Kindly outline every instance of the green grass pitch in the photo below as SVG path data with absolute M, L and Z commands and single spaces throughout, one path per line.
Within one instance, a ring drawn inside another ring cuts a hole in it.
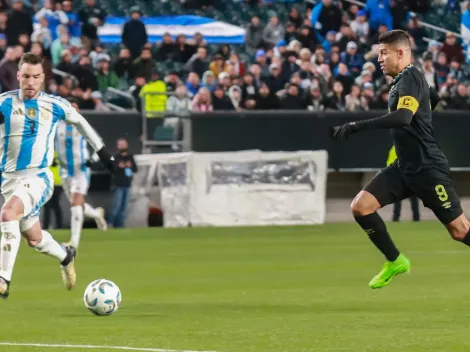
M 85 229 L 77 261 L 78 281 L 76 289 L 68 293 L 62 286 L 58 263 L 22 245 L 15 269 L 10 299 L 0 302 L 0 342 L 82 345 L 130 346 L 144 348 L 229 352 L 299 352 L 316 351 L 373 352 L 469 351 L 470 302 L 470 248 L 452 241 L 443 227 L 436 222 L 389 224 L 389 228 L 399 247 L 413 261 L 410 275 L 397 277 L 388 287 L 375 291 L 368 288 L 367 283 L 381 268 L 383 259 L 356 224 L 345 224 L 305 227 L 110 230 L 106 234 Z M 100 277 L 111 279 L 122 289 L 123 301 L 120 311 L 109 317 L 95 317 L 83 305 L 83 292 L 88 283 Z M 95 351 L 91 349 L 12 346 L 0 345 L 1 352 Z M 52 233 L 61 241 L 68 240 L 68 231 Z M 113 352 L 108 349 L 98 349 L 103 352 Z

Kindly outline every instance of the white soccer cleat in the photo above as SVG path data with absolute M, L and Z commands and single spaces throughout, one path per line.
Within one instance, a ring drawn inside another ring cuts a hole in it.
M 103 208 L 101 207 L 99 207 L 95 210 L 98 212 L 99 216 L 99 217 L 95 219 L 97 226 L 101 231 L 107 231 L 108 228 L 106 219 L 105 218 L 105 212 Z
M 71 246 L 67 246 L 66 248 L 65 246 L 67 253 L 67 258 L 65 259 L 69 259 L 69 261 L 67 265 L 61 265 L 62 277 L 62 279 L 67 290 L 72 290 L 74 287 L 76 283 L 76 279 L 75 262 L 74 264 L 76 254 L 76 250 L 75 248 Z

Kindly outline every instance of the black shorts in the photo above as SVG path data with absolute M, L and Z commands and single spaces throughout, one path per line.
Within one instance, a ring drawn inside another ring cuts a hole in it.
M 429 168 L 424 169 L 413 175 L 405 175 L 399 167 L 397 161 L 378 172 L 374 177 L 364 188 L 364 190 L 374 195 L 382 207 L 410 197 L 411 195 L 415 195 L 423 201 L 424 206 L 432 210 L 436 216 L 445 226 L 460 216 L 463 212 L 459 198 L 455 190 L 451 177 L 449 168 L 445 165 L 435 165 Z

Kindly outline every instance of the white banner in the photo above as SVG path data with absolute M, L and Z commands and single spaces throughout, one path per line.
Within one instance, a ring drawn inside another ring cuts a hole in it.
M 327 151 L 276 152 L 242 151 L 230 153 L 194 153 L 143 155 L 136 158 L 138 165 L 148 165 L 148 160 L 154 160 L 154 164 L 146 169 L 149 173 L 140 192 L 144 189 L 151 202 L 160 204 L 164 215 L 165 227 L 201 226 L 291 225 L 298 224 L 322 224 L 325 220 L 326 185 L 327 169 Z M 158 179 L 158 186 L 152 181 Z

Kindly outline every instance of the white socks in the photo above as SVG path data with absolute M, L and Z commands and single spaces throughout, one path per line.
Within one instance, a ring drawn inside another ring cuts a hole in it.
M 84 216 L 88 218 L 91 218 L 95 220 L 100 217 L 100 215 L 96 208 L 94 208 L 90 205 L 87 203 L 85 203 L 84 206 Z
M 18 251 L 20 246 L 21 240 L 21 234 L 19 225 L 19 221 L 12 221 L 4 222 L 0 223 L 0 228 L 2 235 L 0 242 L 0 276 L 9 281 L 11 281 L 12 274 Z
M 84 219 L 84 214 L 83 207 L 79 205 L 80 206 L 72 206 L 71 209 L 71 239 L 70 243 L 73 247 L 77 249 L 79 245 L 81 233 L 83 225 Z
M 44 254 L 57 258 L 61 262 L 63 262 L 67 256 L 67 253 L 63 246 L 62 246 L 56 241 L 54 239 L 50 233 L 42 229 L 42 239 L 39 244 L 35 248 L 36 250 Z

